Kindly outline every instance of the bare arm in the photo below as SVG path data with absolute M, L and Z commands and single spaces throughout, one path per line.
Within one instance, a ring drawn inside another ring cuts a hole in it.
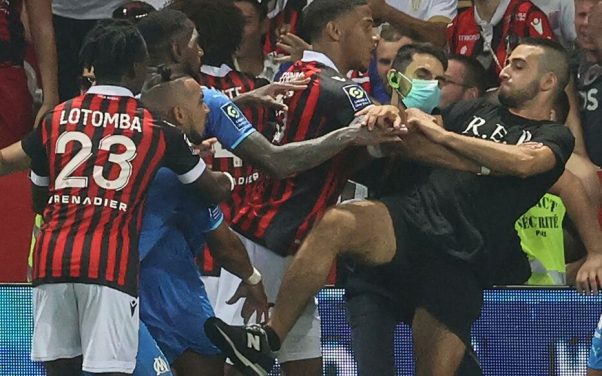
M 223 173 L 213 171 L 208 168 L 206 168 L 198 179 L 189 185 L 206 199 L 215 204 L 228 199 L 231 197 L 231 182 L 227 175 Z
M 435 143 L 420 133 L 413 132 L 404 138 L 404 142 L 391 144 L 382 145 L 383 153 L 387 154 L 390 153 L 401 154 L 401 157 L 434 166 L 476 173 L 480 173 L 480 165 L 476 162 L 457 153 L 442 145 Z
M 430 42 L 440 47 L 445 46 L 447 42 L 446 27 L 452 21 L 448 18 L 443 16 L 436 16 L 426 21 L 412 17 L 387 4 L 384 0 L 367 0 L 373 11 L 373 17 L 379 20 L 391 23 L 397 28 L 404 32 L 411 31 L 423 37 L 425 42 Z
M 59 103 L 57 68 L 58 70 L 57 55 L 52 19 L 51 0 L 25 0 L 25 6 L 27 11 L 30 31 L 40 71 L 42 81 L 43 97 L 43 102 L 36 119 L 35 125 L 37 126 L 43 115 Z
M 587 258 L 577 274 L 576 280 L 577 288 L 581 291 L 598 293 L 598 283 L 596 280 L 602 281 L 602 233 L 598 224 L 598 216 L 599 204 L 589 197 L 580 179 L 567 170 L 563 174 L 555 184 L 550 188 L 549 192 L 558 195 L 562 200 L 567 210 L 567 214 L 572 220 L 587 251 Z
M 234 153 L 242 159 L 251 163 L 276 178 L 283 178 L 315 167 L 330 159 L 346 148 L 353 145 L 364 145 L 375 144 L 388 141 L 393 141 L 403 131 L 389 130 L 377 128 L 371 131 L 357 123 L 356 125 L 340 128 L 318 138 L 278 146 L 272 144 L 256 131 L 248 137 L 235 149 Z
M 233 304 L 241 298 L 246 297 L 241 313 L 245 323 L 249 320 L 252 314 L 256 312 L 256 319 L 258 323 L 267 320 L 269 308 L 266 294 L 263 285 L 261 281 L 252 285 L 245 282 L 254 273 L 254 269 L 246 251 L 241 241 L 230 229 L 227 224 L 223 223 L 217 228 L 206 234 L 207 243 L 214 258 L 227 270 L 243 280 L 234 294 L 226 303 Z
M 567 114 L 566 124 L 573 134 L 575 138 L 575 143 L 574 152 L 580 156 L 589 159 L 586 149 L 583 134 L 582 126 L 579 111 L 579 104 L 575 85 L 572 78 L 565 91 L 569 100 L 570 107 L 568 115 Z
M 29 168 L 31 161 L 29 157 L 25 152 L 21 144 L 21 140 L 11 145 L 0 150 L 0 176 L 9 174 L 13 172 L 25 170 Z
M 442 128 L 426 116 L 418 114 L 417 118 L 409 114 L 408 122 L 419 129 L 430 139 L 436 143 L 443 145 L 457 153 L 475 161 L 480 165 L 503 175 L 511 175 L 521 177 L 527 177 L 547 171 L 553 168 L 556 162 L 556 158 L 552 150 L 548 146 L 534 147 L 529 147 L 522 145 L 511 145 L 494 142 L 473 137 L 465 136 L 448 131 Z

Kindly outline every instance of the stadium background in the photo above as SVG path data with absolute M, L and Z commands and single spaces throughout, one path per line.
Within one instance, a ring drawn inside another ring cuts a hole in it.
M 526 289 L 522 287 L 490 290 L 485 292 L 485 306 L 481 317 L 474 327 L 473 344 L 487 376 L 585 376 L 585 366 L 592 334 L 602 308 L 601 297 L 581 296 L 571 289 Z M 29 359 L 32 326 L 31 307 L 31 288 L 24 284 L 0 285 L 0 375 L 21 376 L 45 375 L 41 365 L 32 363 Z M 346 376 L 357 375 L 350 347 L 351 335 L 345 319 L 343 293 L 341 289 L 324 289 L 319 295 L 323 332 L 323 351 L 325 358 L 325 375 L 337 375 Z M 411 345 L 409 328 L 400 325 L 396 338 L 396 355 L 399 375 L 412 375 Z

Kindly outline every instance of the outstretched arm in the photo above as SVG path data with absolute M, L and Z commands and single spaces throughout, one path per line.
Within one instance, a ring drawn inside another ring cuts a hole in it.
M 494 142 L 473 137 L 466 136 L 445 130 L 437 124 L 428 116 L 416 110 L 408 110 L 408 123 L 415 127 L 435 143 L 442 145 L 467 158 L 471 159 L 493 171 L 500 174 L 522 177 L 526 177 L 545 172 L 553 168 L 556 163 L 556 158 L 553 151 L 547 146 L 534 147 L 527 145 L 512 145 Z
M 293 174 L 310 169 L 327 161 L 346 148 L 355 145 L 368 145 L 399 140 L 399 136 L 406 134 L 405 128 L 376 127 L 373 131 L 361 124 L 361 120 L 357 120 L 347 127 L 340 128 L 318 138 L 304 141 L 291 143 L 279 146 L 272 144 L 259 133 L 255 132 L 245 139 L 233 152 L 242 159 L 249 161 L 254 165 L 277 178 L 284 178 Z

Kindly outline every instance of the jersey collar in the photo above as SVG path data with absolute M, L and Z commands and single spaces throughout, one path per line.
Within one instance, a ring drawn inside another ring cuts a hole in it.
M 326 55 L 320 52 L 309 50 L 305 50 L 302 57 L 301 62 L 309 62 L 314 61 L 320 63 L 333 69 L 340 73 L 338 69 L 332 60 Z
M 94 85 L 88 89 L 87 94 L 105 95 L 110 96 L 117 96 L 134 97 L 133 93 L 128 89 L 124 87 L 112 85 Z
M 225 64 L 223 64 L 219 67 L 207 65 L 202 65 L 200 71 L 201 69 L 201 73 L 216 77 L 224 77 L 233 70 L 232 69 L 232 68 Z

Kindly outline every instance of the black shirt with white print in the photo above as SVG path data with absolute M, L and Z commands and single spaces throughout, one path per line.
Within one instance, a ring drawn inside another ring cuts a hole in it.
M 556 164 L 548 171 L 525 178 L 497 175 L 484 176 L 442 168 L 434 168 L 419 181 L 404 196 L 403 206 L 405 220 L 422 235 L 421 239 L 434 249 L 448 254 L 471 264 L 484 285 L 522 283 L 528 278 L 530 271 L 526 256 L 521 249 L 519 239 L 514 228 L 515 221 L 539 200 L 558 179 L 564 171 L 564 166 L 571 154 L 574 146 L 574 138 L 566 126 L 546 121 L 536 121 L 516 116 L 505 108 L 488 103 L 482 100 L 461 102 L 446 109 L 442 114 L 444 123 L 447 129 L 459 134 L 500 143 L 517 145 L 527 142 L 538 142 L 550 148 L 556 157 Z

